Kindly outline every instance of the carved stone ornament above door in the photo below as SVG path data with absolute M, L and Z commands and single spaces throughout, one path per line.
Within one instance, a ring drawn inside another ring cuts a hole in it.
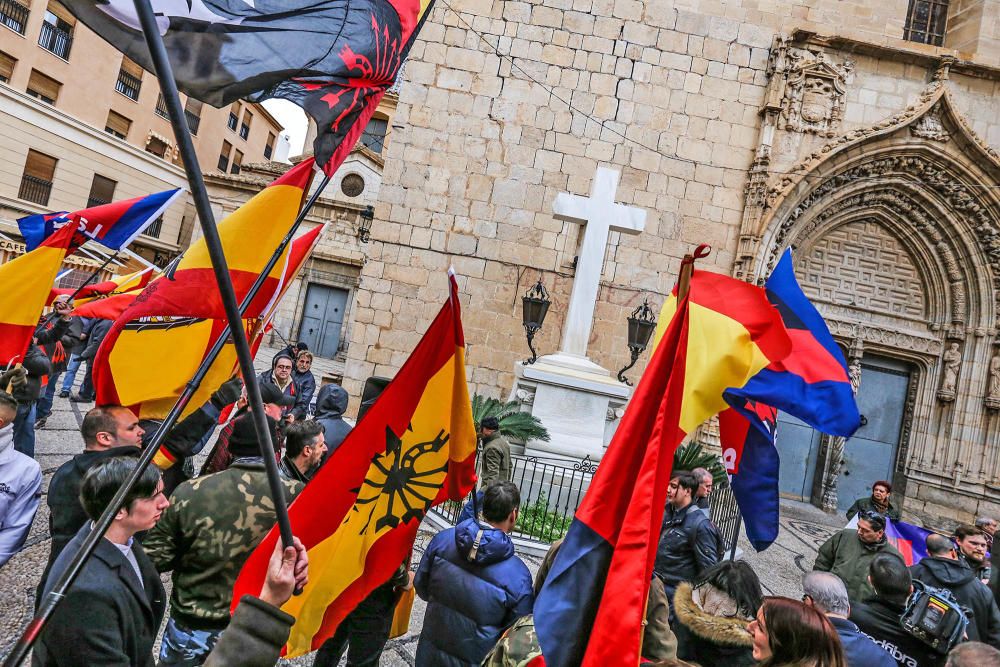
M 846 61 L 841 65 L 836 65 L 824 52 L 817 53 L 789 48 L 785 90 L 780 112 L 783 129 L 814 134 L 825 137 L 837 136 L 842 117 L 848 80 L 854 69 L 852 61 Z

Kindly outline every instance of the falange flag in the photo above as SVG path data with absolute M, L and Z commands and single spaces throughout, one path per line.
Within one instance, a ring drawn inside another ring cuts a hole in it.
M 422 22 L 430 10 L 433 0 L 168 0 L 150 0 L 180 91 L 219 108 L 242 98 L 257 102 L 270 98 L 284 98 L 296 103 L 315 119 L 319 131 L 313 147 L 317 162 L 331 175 L 354 146 L 385 92 L 392 84 Z M 154 71 L 132 0 L 68 0 L 64 3 L 82 22 L 149 71 Z

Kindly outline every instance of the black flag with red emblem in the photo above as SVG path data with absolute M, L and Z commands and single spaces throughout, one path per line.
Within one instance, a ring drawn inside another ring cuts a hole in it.
M 392 84 L 416 35 L 434 0 L 150 0 L 181 92 L 219 108 L 242 98 L 257 102 L 270 98 L 285 98 L 301 106 L 316 121 L 319 131 L 313 147 L 317 161 L 331 175 L 353 147 L 384 94 Z M 63 0 L 77 18 L 148 71 L 154 70 L 131 0 Z

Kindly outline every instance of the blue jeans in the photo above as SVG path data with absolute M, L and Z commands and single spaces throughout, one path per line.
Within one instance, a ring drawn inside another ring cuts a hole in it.
M 13 442 L 15 450 L 21 453 L 33 458 L 35 446 L 35 437 L 34 426 L 36 410 L 36 402 L 32 401 L 25 403 L 19 403 L 15 419 L 13 423 Z
M 179 623 L 171 615 L 163 635 L 158 666 L 167 666 L 190 667 L 202 665 L 217 642 L 223 631 L 219 630 L 194 630 L 186 627 Z
M 72 354 L 69 360 L 62 383 L 61 392 L 69 392 L 74 384 L 76 375 L 80 367 L 82 362 L 78 355 Z
M 45 390 L 42 395 L 38 400 L 36 404 L 36 419 L 41 419 L 46 418 L 51 415 L 52 405 L 54 400 L 56 384 L 57 385 L 60 373 L 56 373 L 49 376 L 48 383 Z

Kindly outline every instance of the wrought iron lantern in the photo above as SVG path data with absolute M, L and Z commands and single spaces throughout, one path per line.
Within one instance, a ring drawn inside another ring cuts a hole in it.
M 551 302 L 540 277 L 536 284 L 522 296 L 523 312 L 523 325 L 526 332 L 527 342 L 533 356 L 529 359 L 525 360 L 524 364 L 533 364 L 537 359 L 537 353 L 532 344 L 533 337 L 541 328 Z
M 359 214 L 359 223 L 357 231 L 357 238 L 362 243 L 368 243 L 370 239 L 370 232 L 374 217 L 374 207 L 371 205 L 367 205 Z
M 648 298 L 643 303 L 635 309 L 627 319 L 628 323 L 628 346 L 631 353 L 631 362 L 619 371 L 617 377 L 619 381 L 631 387 L 632 382 L 625 377 L 624 373 L 634 366 L 639 356 L 646 348 L 656 328 L 657 323 L 653 310 L 649 307 Z

